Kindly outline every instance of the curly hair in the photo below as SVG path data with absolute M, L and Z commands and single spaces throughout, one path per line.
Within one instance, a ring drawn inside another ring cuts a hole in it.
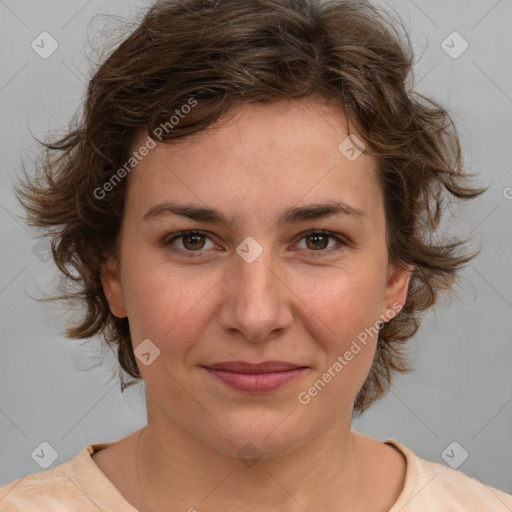
M 82 307 L 83 317 L 65 330 L 67 338 L 82 339 L 98 334 L 115 350 L 121 369 L 136 380 L 141 378 L 132 347 L 128 319 L 113 316 L 102 287 L 101 265 L 108 253 L 117 252 L 118 235 L 124 211 L 126 163 L 131 160 L 137 133 L 158 134 L 160 141 L 182 138 L 203 130 L 244 104 L 290 98 L 315 97 L 342 111 L 363 137 L 368 153 L 376 156 L 385 205 L 387 246 L 390 262 L 413 269 L 406 302 L 401 312 L 380 329 L 373 365 L 354 403 L 354 415 L 360 414 L 389 390 L 393 373 L 411 371 L 404 343 L 418 331 L 420 315 L 434 305 L 440 292 L 454 287 L 458 270 L 479 253 L 466 247 L 467 241 L 443 239 L 439 227 L 451 200 L 475 198 L 485 190 L 473 184 L 462 162 L 459 136 L 449 112 L 435 101 L 413 90 L 413 51 L 407 31 L 390 13 L 362 0 L 160 0 L 151 6 L 137 25 L 102 62 L 89 82 L 82 112 L 61 136 L 45 143 L 33 177 L 24 170 L 25 180 L 15 187 L 29 225 L 43 228 L 51 239 L 52 255 L 65 280 L 59 295 L 42 300 L 62 300 Z M 174 125 L 168 120 L 193 100 L 195 108 Z M 127 382 L 121 370 L 121 391 L 136 381 Z

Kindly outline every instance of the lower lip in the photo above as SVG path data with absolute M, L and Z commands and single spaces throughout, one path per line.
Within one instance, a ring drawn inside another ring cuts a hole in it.
M 252 392 L 266 392 L 273 391 L 281 387 L 294 380 L 304 373 L 307 368 L 299 368 L 291 370 L 256 374 L 241 373 L 237 373 L 229 371 L 205 368 L 209 373 L 231 387 L 241 391 Z

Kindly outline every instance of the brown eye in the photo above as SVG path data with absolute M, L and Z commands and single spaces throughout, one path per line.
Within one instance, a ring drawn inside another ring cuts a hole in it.
M 191 257 L 200 256 L 204 256 L 207 250 L 215 248 L 215 244 L 206 233 L 199 231 L 185 231 L 175 235 L 166 241 L 163 242 L 163 245 L 173 252 L 182 256 Z M 208 240 L 210 245 L 208 247 Z
M 347 247 L 348 243 L 343 236 L 336 233 L 324 230 L 313 230 L 303 234 L 299 242 L 298 248 L 306 251 L 311 256 L 327 256 L 341 251 Z M 301 246 L 304 240 L 304 244 L 301 248 Z
M 328 245 L 329 237 L 322 234 L 313 234 L 308 236 L 304 238 L 307 240 L 306 244 L 308 248 L 314 250 L 325 249 Z
M 188 250 L 199 250 L 203 248 L 205 243 L 204 236 L 200 234 L 188 234 L 181 237 L 183 241 L 183 246 Z

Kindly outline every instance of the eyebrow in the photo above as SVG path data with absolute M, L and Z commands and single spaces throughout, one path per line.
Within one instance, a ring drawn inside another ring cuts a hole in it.
M 369 217 L 365 212 L 342 201 L 331 201 L 298 207 L 293 207 L 282 212 L 277 221 L 277 225 L 289 223 L 298 223 L 302 221 L 315 220 L 335 216 L 350 216 L 363 219 Z M 214 208 L 202 207 L 191 204 L 182 204 L 167 201 L 151 206 L 142 219 L 146 221 L 164 215 L 172 214 L 188 218 L 197 221 L 222 224 L 232 228 L 235 224 L 234 219 L 229 218 L 220 211 Z

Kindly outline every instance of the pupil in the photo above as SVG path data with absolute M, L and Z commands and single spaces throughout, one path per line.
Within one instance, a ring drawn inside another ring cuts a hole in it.
M 308 247 L 311 248 L 316 249 L 320 248 L 324 248 L 327 247 L 325 243 L 327 239 L 324 235 L 318 234 L 314 235 L 310 235 L 310 237 L 308 237 L 308 240 L 315 240 L 315 242 L 313 242 L 313 247 Z M 316 243 L 320 241 L 320 244 Z
M 184 235 L 184 245 L 189 249 L 200 249 L 204 244 L 204 240 L 202 245 L 201 243 L 202 235 L 194 234 Z M 196 241 L 192 241 L 191 244 L 188 243 L 189 241 L 195 239 Z M 192 244 L 192 247 L 188 246 Z M 199 239 L 199 242 L 197 240 Z M 199 247 L 198 246 L 199 243 Z

